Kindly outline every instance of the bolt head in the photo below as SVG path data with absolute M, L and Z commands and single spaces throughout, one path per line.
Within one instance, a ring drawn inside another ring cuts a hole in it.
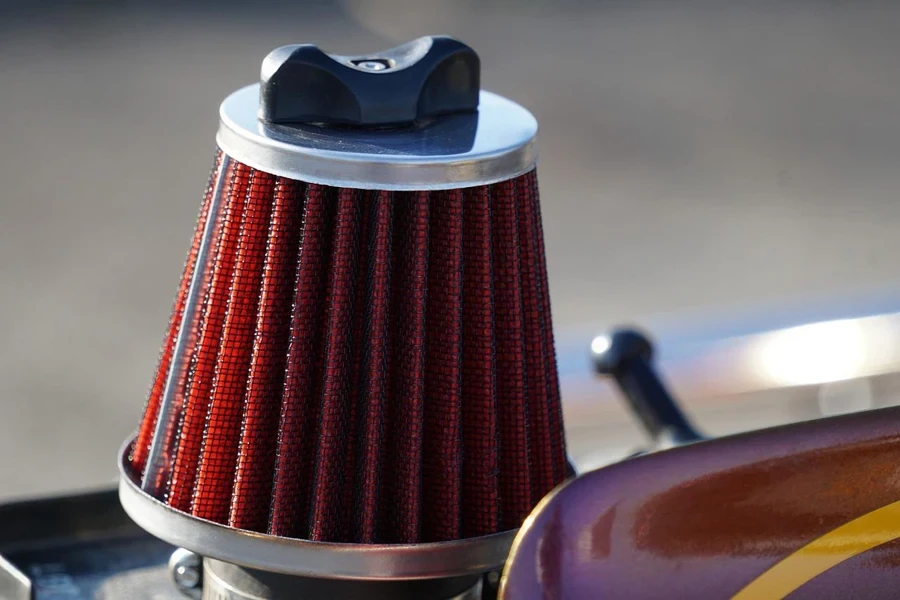
M 595 371 L 599 374 L 608 375 L 614 374 L 622 368 L 630 361 L 635 359 L 652 360 L 653 347 L 647 336 L 634 329 L 619 329 L 609 335 L 596 337 L 591 345 L 591 356 Z
M 176 568 L 174 572 L 173 577 L 178 587 L 193 588 L 200 584 L 200 574 L 198 569 L 181 565 Z
M 174 551 L 169 560 L 169 570 L 171 578 L 180 592 L 188 597 L 199 598 L 202 581 L 202 560 L 200 556 L 186 549 L 179 548 Z

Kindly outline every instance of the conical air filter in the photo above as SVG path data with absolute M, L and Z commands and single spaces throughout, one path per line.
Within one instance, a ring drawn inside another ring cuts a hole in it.
M 193 518 L 281 538 L 361 544 L 412 544 L 480 537 L 516 529 L 539 500 L 567 475 L 533 145 L 536 123 L 527 111 L 504 98 L 478 90 L 478 57 L 452 38 L 425 38 L 373 58 L 332 57 L 309 45 L 273 51 L 263 66 L 263 83 L 234 92 L 222 105 L 217 154 L 144 418 L 126 457 L 126 477 L 148 497 Z

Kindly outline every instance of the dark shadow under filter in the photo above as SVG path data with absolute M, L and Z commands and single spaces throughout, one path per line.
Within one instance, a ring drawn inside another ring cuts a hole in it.
M 202 208 L 148 404 L 130 459 L 135 474 L 145 473 L 164 391 L 180 329 L 191 339 L 177 385 L 181 408 L 170 415 L 165 463 L 145 488 L 176 509 L 238 528 L 310 540 L 373 543 L 405 543 L 453 540 L 517 528 L 537 502 L 566 476 L 566 460 L 535 171 L 494 185 L 444 191 L 396 192 L 327 187 L 275 176 L 229 160 L 207 264 L 196 265 L 223 157 L 219 153 Z M 195 320 L 182 326 L 191 279 L 196 268 L 206 275 Z

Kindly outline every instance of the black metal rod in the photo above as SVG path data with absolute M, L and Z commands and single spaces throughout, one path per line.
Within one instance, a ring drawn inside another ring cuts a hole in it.
M 704 439 L 686 417 L 652 365 L 653 347 L 648 338 L 640 332 L 630 329 L 618 329 L 602 343 L 595 343 L 592 349 L 594 369 L 597 373 L 610 376 L 614 379 L 631 409 L 654 440 L 667 436 L 676 443 L 685 443 Z

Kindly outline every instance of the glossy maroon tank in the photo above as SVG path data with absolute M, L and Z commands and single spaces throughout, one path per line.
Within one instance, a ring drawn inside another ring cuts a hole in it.
M 786 426 L 704 442 L 637 458 L 584 475 L 559 487 L 536 508 L 517 538 L 501 584 L 502 598 L 519 600 L 569 598 L 715 598 L 760 599 L 896 598 L 900 587 L 900 427 L 900 409 L 892 408 Z

